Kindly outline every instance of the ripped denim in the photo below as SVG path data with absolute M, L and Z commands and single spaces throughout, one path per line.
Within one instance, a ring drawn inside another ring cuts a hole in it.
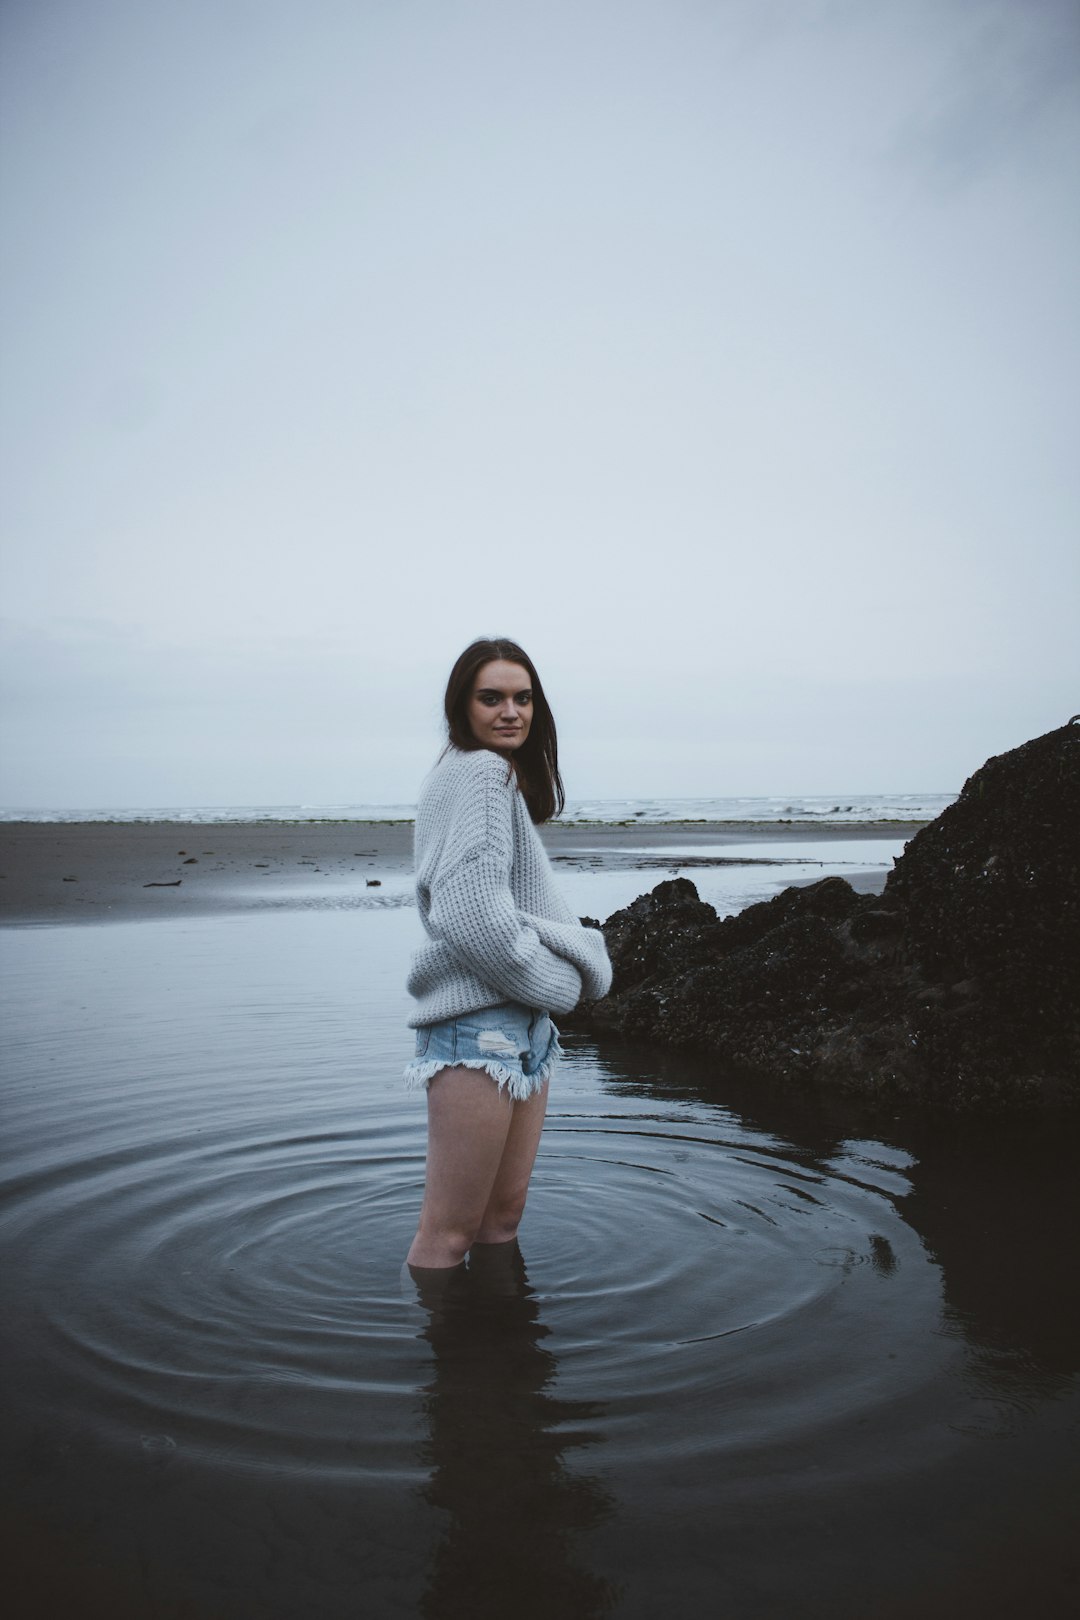
M 417 1029 L 415 1055 L 404 1071 L 405 1084 L 412 1088 L 425 1087 L 442 1068 L 461 1067 L 483 1070 L 514 1099 L 523 1101 L 541 1090 L 556 1069 L 561 1055 L 557 1029 L 547 1013 L 511 1001 Z

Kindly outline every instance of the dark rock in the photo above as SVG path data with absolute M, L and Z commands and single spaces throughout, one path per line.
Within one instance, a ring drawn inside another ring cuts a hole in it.
M 177 879 L 178 880 L 154 881 L 144 883 L 143 887 L 165 887 L 180 886 L 183 880 Z
M 890 910 L 880 906 L 876 906 L 859 912 L 852 920 L 851 931 L 853 938 L 859 941 L 896 937 L 903 931 L 903 915 L 898 909 Z
M 743 1069 L 824 1081 L 892 1098 L 905 1096 L 953 1109 L 1080 1102 L 1080 727 L 1067 726 L 987 762 L 965 785 L 957 801 L 909 843 L 880 895 L 859 895 L 839 877 L 785 892 L 722 921 L 686 878 L 665 882 L 609 918 L 603 926 L 615 972 L 610 996 L 575 1014 L 577 1023 L 644 1041 L 710 1052 L 720 1061 Z
M 184 864 L 198 864 L 198 859 L 195 857 L 188 857 L 184 862 Z
M 381 886 L 381 880 L 369 878 L 366 881 L 366 886 Z

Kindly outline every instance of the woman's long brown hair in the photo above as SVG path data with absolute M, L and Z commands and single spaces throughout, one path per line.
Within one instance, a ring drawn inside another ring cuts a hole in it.
M 473 735 L 468 716 L 468 704 L 478 671 L 487 663 L 498 660 L 519 664 L 528 670 L 533 697 L 533 716 L 525 743 L 509 757 L 534 824 L 544 822 L 561 813 L 565 804 L 565 795 L 558 767 L 556 726 L 533 662 L 518 644 L 506 638 L 477 639 L 465 649 L 454 664 L 447 685 L 444 704 L 450 743 L 465 751 L 473 751 L 482 746 Z

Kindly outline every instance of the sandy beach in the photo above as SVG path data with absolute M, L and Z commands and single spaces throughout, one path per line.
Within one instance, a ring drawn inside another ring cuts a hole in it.
M 12 822 L 0 830 L 0 921 L 7 924 L 120 920 L 244 911 L 300 885 L 367 888 L 412 872 L 412 822 L 317 822 L 293 823 L 86 822 L 82 823 Z M 679 849 L 683 867 L 723 865 L 725 846 L 784 845 L 843 843 L 854 838 L 894 843 L 912 838 L 921 823 L 735 822 L 553 823 L 540 831 L 554 861 L 597 868 L 641 868 L 643 892 L 660 880 L 669 861 L 664 852 Z

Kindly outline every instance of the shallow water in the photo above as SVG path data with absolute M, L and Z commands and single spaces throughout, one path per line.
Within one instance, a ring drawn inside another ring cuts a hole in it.
M 701 898 L 714 906 L 721 917 L 772 897 L 791 884 L 814 883 L 828 876 L 841 876 L 858 888 L 880 890 L 904 845 L 901 839 L 837 839 L 825 842 L 804 840 L 662 849 L 647 846 L 626 850 L 591 849 L 586 842 L 571 853 L 554 855 L 558 884 L 578 913 L 604 919 L 662 881 L 681 876 L 693 882 Z M 355 872 L 325 869 L 299 871 L 288 880 L 275 873 L 264 895 L 252 895 L 250 884 L 242 879 L 231 888 L 226 879 L 214 884 L 217 904 L 241 911 L 351 910 L 372 911 L 414 906 L 414 879 L 411 872 L 381 870 L 378 892 L 358 886 Z
M 809 837 L 796 841 L 768 841 L 662 848 L 646 846 L 615 851 L 582 847 L 571 854 L 557 854 L 553 861 L 561 885 L 581 913 L 604 919 L 662 881 L 681 876 L 693 882 L 701 899 L 714 906 L 720 917 L 732 915 L 751 905 L 771 898 L 790 885 L 815 883 L 828 876 L 840 876 L 857 888 L 880 892 L 893 865 L 904 849 L 903 841 L 850 838 L 821 842 Z
M 402 976 L 417 918 L 390 893 L 364 910 L 305 908 L 187 921 L 23 930 L 0 934 L 5 966 L 5 1166 L 2 1187 L 9 1570 L 46 1612 L 135 1616 L 626 1615 L 725 1613 L 734 1616 L 1001 1613 L 1065 1602 L 1077 1572 L 1067 1530 L 1076 1469 L 1080 1327 L 1067 1305 L 1075 1152 L 1069 1133 L 921 1126 L 749 1088 L 698 1060 L 567 1040 L 522 1236 L 523 1258 L 476 1269 L 433 1298 L 400 1277 L 423 1183 L 424 1102 L 397 1084 L 409 1046 Z M 588 911 L 588 877 L 577 875 L 571 898 Z

